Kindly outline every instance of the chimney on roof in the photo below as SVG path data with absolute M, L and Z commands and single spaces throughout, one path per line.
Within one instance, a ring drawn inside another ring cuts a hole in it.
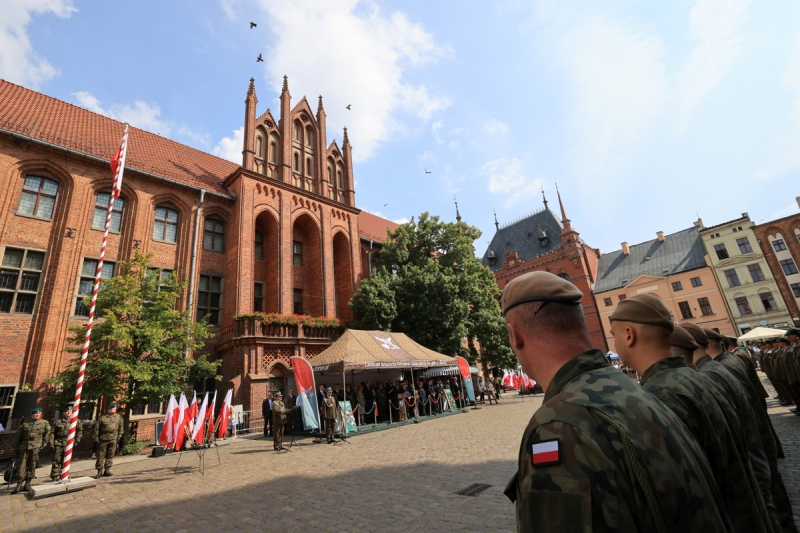
M 626 256 L 630 254 L 630 250 L 627 242 L 622 242 L 621 245 L 623 254 Z
M 659 242 L 664 242 L 665 240 L 664 234 L 663 231 L 658 231 L 657 233 L 657 237 Z

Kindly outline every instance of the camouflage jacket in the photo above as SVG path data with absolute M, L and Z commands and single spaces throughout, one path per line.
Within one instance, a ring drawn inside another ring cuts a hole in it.
M 116 441 L 122 436 L 124 431 L 123 426 L 123 420 L 121 416 L 117 414 L 111 415 L 106 414 L 101 416 L 94 426 L 94 441 Z
M 286 424 L 286 409 L 282 400 L 274 400 L 272 408 L 273 424 Z
M 69 434 L 70 423 L 68 419 L 62 417 L 53 424 L 49 440 L 49 443 L 58 446 L 66 446 Z M 77 421 L 76 428 L 75 444 L 79 443 L 81 439 L 83 430 L 81 421 Z
M 505 492 L 515 503 L 518 531 L 592 532 L 597 531 L 656 531 L 659 517 L 669 532 L 702 531 L 729 531 L 731 522 L 720 512 L 721 499 L 703 452 L 684 424 L 665 406 L 623 373 L 612 367 L 601 350 L 591 350 L 575 356 L 558 371 L 549 385 L 542 405 L 533 416 L 524 433 L 519 453 L 518 470 Z M 653 495 L 654 508 L 648 503 L 647 494 Z M 534 467 L 534 452 L 538 458 Z
M 17 429 L 13 444 L 14 449 L 19 452 L 26 450 L 37 450 L 46 444 L 49 436 L 50 426 L 48 422 L 42 419 L 35 421 L 32 419 L 28 419 Z
M 732 352 L 728 353 L 742 362 L 746 370 L 748 377 L 753 384 L 759 396 L 765 399 L 769 396 L 762 384 L 760 379 L 758 376 L 755 363 L 750 355 L 740 348 L 738 348 Z
M 683 357 L 668 357 L 657 362 L 645 371 L 639 384 L 659 399 L 681 419 L 695 437 L 703 450 L 713 472 L 717 487 L 725 503 L 728 516 L 735 532 L 771 532 L 769 513 L 758 482 L 751 468 L 746 446 L 742 441 L 743 435 L 732 406 L 725 400 L 720 401 L 714 394 L 714 385 L 708 377 L 688 367 Z

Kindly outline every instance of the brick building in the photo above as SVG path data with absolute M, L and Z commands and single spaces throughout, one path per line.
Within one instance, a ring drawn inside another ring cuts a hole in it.
M 153 265 L 192 280 L 178 304 L 196 309 L 197 318 L 208 315 L 214 335 L 204 350 L 223 360 L 221 390 L 234 386 L 235 400 L 249 410 L 260 404 L 267 387 L 285 388 L 290 355 L 315 356 L 340 332 L 316 328 L 268 325 L 257 319 L 235 319 L 237 315 L 261 312 L 351 318 L 348 302 L 393 223 L 356 209 L 351 145 L 345 128 L 341 143 L 328 142 L 322 96 L 314 113 L 305 97 L 293 106 L 285 77 L 276 120 L 269 109 L 259 115 L 253 79 L 246 93 L 243 160 L 241 166 L 137 128 L 131 128 L 124 183 L 112 220 L 104 276 L 114 276 L 117 262 L 131 259 L 136 249 L 153 254 Z M 0 80 L 0 330 L 0 422 L 7 423 L 11 395 L 27 382 L 47 396 L 43 380 L 64 369 L 71 355 L 64 351 L 68 327 L 82 323 L 88 313 L 80 299 L 90 291 L 100 245 L 112 178 L 108 163 L 121 138 L 124 124 L 43 94 Z M 158 398 L 135 413 L 134 420 L 161 412 Z
M 482 259 L 483 264 L 489 267 L 495 275 L 498 285 L 502 289 L 513 279 L 530 271 L 548 271 L 570 281 L 583 292 L 582 305 L 594 348 L 606 351 L 607 346 L 592 288 L 596 278 L 599 251 L 587 245 L 572 226 L 567 216 L 559 192 L 558 196 L 561 218 L 549 208 L 543 191 L 543 207 L 529 215 L 504 226 L 500 225 L 495 218 L 496 231 Z
M 800 271 L 800 217 L 800 213 L 757 225 L 753 227 L 761 249 L 772 273 L 795 326 L 800 326 Z

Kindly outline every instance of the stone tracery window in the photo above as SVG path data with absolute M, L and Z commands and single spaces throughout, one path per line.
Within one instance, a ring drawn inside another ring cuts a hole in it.
M 29 175 L 24 178 L 23 188 L 18 209 L 18 214 L 47 220 L 51 219 L 56 201 L 59 185 L 53 180 L 38 176 Z

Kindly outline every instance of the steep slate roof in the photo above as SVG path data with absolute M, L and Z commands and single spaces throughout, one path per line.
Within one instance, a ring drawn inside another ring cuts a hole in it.
M 362 210 L 358 216 L 360 237 L 366 239 L 381 242 L 385 241 L 388 236 L 388 231 L 393 231 L 400 225 Z
M 500 228 L 495 234 L 482 259 L 482 263 L 493 271 L 503 269 L 505 258 L 505 253 L 516 250 L 521 260 L 526 261 L 535 257 L 545 254 L 562 247 L 560 236 L 563 226 L 557 215 L 547 208 L 535 212 L 522 219 Z M 542 248 L 538 239 L 539 227 L 546 232 L 548 243 L 546 247 Z M 497 260 L 494 265 L 489 265 L 489 255 L 492 251 Z
M 91 155 L 104 160 L 110 160 L 118 147 L 124 128 L 123 123 L 40 93 L 0 79 L 0 128 L 55 145 Z M 160 176 L 177 182 L 204 189 L 228 197 L 229 193 L 220 183 L 240 167 L 236 164 L 157 135 L 134 127 L 130 127 L 126 167 Z
M 624 255 L 621 250 L 601 255 L 598 262 L 597 275 L 594 292 L 598 293 L 623 287 L 641 275 L 665 276 L 706 266 L 704 247 L 697 226 L 692 227 L 666 236 L 663 243 L 655 239 L 631 246 L 629 255 Z

